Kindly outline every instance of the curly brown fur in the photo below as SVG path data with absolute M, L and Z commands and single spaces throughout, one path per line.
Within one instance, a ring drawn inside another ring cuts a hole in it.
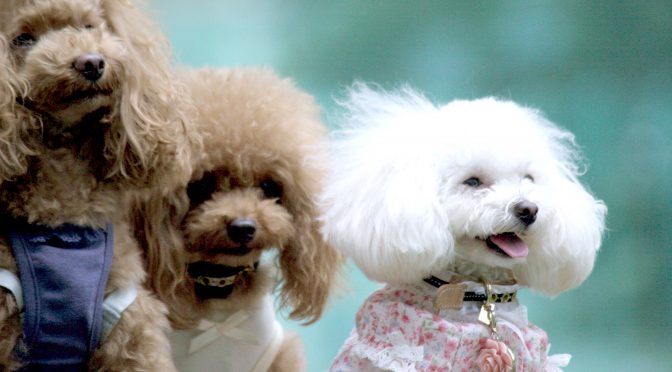
M 27 171 L 27 156 L 34 154 L 23 141 L 22 134 L 25 133 L 26 126 L 29 122 L 26 111 L 16 105 L 15 100 L 17 96 L 25 94 L 28 85 L 13 72 L 10 54 L 10 48 L 6 39 L 0 34 L 0 182 L 10 179 Z
M 172 216 L 163 220 L 160 226 L 137 226 L 150 249 L 148 255 L 167 252 L 156 248 L 173 244 L 181 238 L 184 242 L 184 252 L 176 252 L 172 262 L 184 263 L 205 262 L 233 267 L 251 265 L 259 261 L 262 252 L 277 248 L 277 263 L 281 272 L 279 285 L 280 305 L 290 310 L 290 317 L 312 323 L 320 317 L 337 272 L 342 262 L 341 256 L 321 239 L 314 197 L 321 188 L 323 156 L 321 142 L 325 137 L 325 128 L 319 120 L 319 113 L 312 97 L 297 90 L 290 81 L 281 79 L 265 69 L 237 69 L 223 70 L 202 69 L 184 72 L 181 78 L 189 88 L 198 111 L 196 121 L 203 138 L 203 157 L 197 160 L 191 182 L 175 192 L 168 200 L 156 201 L 143 211 L 167 215 L 165 208 L 170 205 Z M 174 328 L 189 328 L 199 318 L 218 311 L 232 311 L 249 308 L 272 290 L 276 283 L 275 267 L 262 262 L 254 273 L 237 282 L 227 298 L 201 299 L 194 292 L 194 280 L 187 276 L 176 294 L 176 301 L 169 302 Z M 232 222 L 244 220 L 255 225 L 253 236 L 243 242 L 230 233 Z M 150 275 L 160 275 L 150 269 Z M 164 270 L 172 265 L 164 265 Z
M 115 253 L 105 294 L 132 285 L 141 285 L 146 277 L 140 249 L 135 242 L 125 221 L 128 199 L 135 193 L 161 194 L 185 182 L 191 174 L 190 148 L 198 148 L 198 138 L 190 127 L 191 106 L 185 91 L 173 78 L 166 41 L 152 21 L 131 1 L 105 0 L 13 0 L 12 7 L 2 13 L 2 32 L 12 43 L 8 62 L 0 67 L 0 74 L 7 68 L 27 89 L 13 88 L 11 99 L 0 97 L 0 103 L 19 101 L 15 110 L 25 116 L 9 115 L 20 121 L 10 142 L 0 137 L 0 170 L 13 169 L 22 174 L 1 177 L 7 179 L 0 188 L 0 204 L 8 218 L 51 226 L 67 223 L 103 228 L 108 221 L 115 225 Z M 165 306 L 145 290 L 140 289 L 138 297 L 91 360 L 91 366 L 97 370 L 173 370 L 168 343 L 164 333 L 168 325 Z M 18 366 L 12 351 L 17 343 L 4 335 L 20 334 L 17 310 L 10 295 L 0 298 L 0 328 L 4 337 L 0 344 L 0 370 L 11 370 Z M 6 241 L 3 237 L 0 243 L 0 265 L 15 272 L 16 268 Z M 88 55 L 96 55 L 94 62 L 104 60 L 95 77 L 76 63 Z M 6 132 L 4 120 L 0 136 Z

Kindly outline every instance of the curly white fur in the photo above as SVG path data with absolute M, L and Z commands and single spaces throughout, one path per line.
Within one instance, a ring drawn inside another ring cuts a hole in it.
M 437 107 L 419 93 L 407 87 L 394 92 L 379 92 L 357 82 L 342 105 L 347 109 L 343 129 L 337 132 L 333 143 L 331 173 L 321 201 L 323 208 L 323 233 L 327 240 L 353 259 L 370 279 L 393 284 L 418 283 L 425 277 L 448 270 L 478 280 L 512 279 L 543 293 L 554 295 L 579 285 L 591 272 L 603 233 L 606 208 L 603 202 L 595 199 L 577 179 L 582 171 L 581 158 L 572 134 L 551 123 L 539 111 L 495 98 L 485 98 L 469 101 L 459 100 Z M 506 257 L 487 248 L 484 238 L 504 232 L 516 233 L 529 248 L 528 256 L 516 258 Z M 521 201 L 533 202 L 538 208 L 536 220 L 528 226 L 521 223 L 512 210 Z M 478 178 L 482 184 L 476 187 L 465 185 L 464 181 L 473 177 Z

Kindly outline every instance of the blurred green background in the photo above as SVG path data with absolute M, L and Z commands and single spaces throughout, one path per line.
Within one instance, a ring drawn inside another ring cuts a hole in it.
M 532 320 L 549 333 L 553 352 L 573 354 L 568 371 L 671 371 L 672 360 L 672 164 L 672 1 L 447 1 L 356 0 L 330 1 L 288 0 L 284 1 L 158 0 L 151 5 L 172 42 L 180 63 L 192 66 L 219 66 L 264 65 L 272 68 L 318 98 L 328 122 L 336 110 L 333 97 L 356 78 L 393 87 L 405 81 L 427 93 L 436 102 L 490 95 L 505 97 L 543 110 L 551 120 L 573 131 L 591 164 L 584 181 L 609 206 L 608 231 L 593 274 L 582 287 L 551 300 L 528 292 L 522 296 Z M 323 319 L 308 328 L 286 322 L 303 336 L 311 371 L 325 371 L 353 326 L 356 309 L 376 286 L 352 266 L 346 273 L 347 285 L 332 302 Z

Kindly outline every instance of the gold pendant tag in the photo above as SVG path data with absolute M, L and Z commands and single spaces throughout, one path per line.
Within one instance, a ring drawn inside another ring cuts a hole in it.
M 488 304 L 483 304 L 481 307 L 478 318 L 479 321 L 487 326 L 491 325 L 490 324 L 491 316 L 490 318 L 490 313 L 487 309 L 486 306 L 488 306 Z
M 437 289 L 434 299 L 434 306 L 435 310 L 448 309 L 458 309 L 462 308 L 463 304 L 464 294 L 466 290 L 467 286 L 466 284 L 445 284 Z
M 496 329 L 497 325 L 495 315 L 494 313 L 495 309 L 495 305 L 492 303 L 484 303 L 481 307 L 478 318 L 480 322 L 484 324 L 490 328 L 492 332 L 496 333 Z

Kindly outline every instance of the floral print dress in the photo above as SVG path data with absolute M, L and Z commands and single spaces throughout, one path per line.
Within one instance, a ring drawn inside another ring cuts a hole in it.
M 356 325 L 330 368 L 331 372 L 363 371 L 479 371 L 477 359 L 481 350 L 482 339 L 490 337 L 490 329 L 477 320 L 482 302 L 465 302 L 460 310 L 445 309 L 435 312 L 433 301 L 436 288 L 428 284 L 421 283 L 417 285 L 395 286 L 389 285 L 373 293 L 358 311 L 356 318 Z M 549 345 L 547 335 L 543 330 L 529 323 L 527 317 L 527 309 L 516 301 L 496 305 L 497 331 L 503 342 L 514 352 L 516 371 L 556 371 L 568 364 L 570 356 L 565 354 L 548 357 Z M 496 293 L 506 293 L 516 291 L 519 286 L 492 286 Z M 468 282 L 467 291 L 483 292 L 482 284 Z

